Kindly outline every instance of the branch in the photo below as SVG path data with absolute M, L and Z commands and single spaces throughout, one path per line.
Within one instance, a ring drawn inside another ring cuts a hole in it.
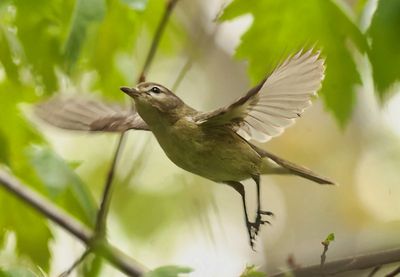
M 141 72 L 138 78 L 138 83 L 143 82 L 144 82 L 146 78 L 145 78 L 156 53 L 156 51 L 159 45 L 162 35 L 163 34 L 168 21 L 171 14 L 178 0 L 169 0 L 166 5 L 166 7 L 164 11 L 164 13 L 158 25 L 155 33 L 153 37 L 150 49 L 148 53 L 147 54 L 146 59 Z
M 90 242 L 92 236 L 92 232 L 88 228 L 77 221 L 71 217 L 62 210 L 34 191 L 25 186 L 6 172 L 4 169 L 0 169 L 0 182 L 4 187 L 7 190 L 37 210 L 51 220 L 73 235 L 86 244 Z
M 180 84 L 187 73 L 191 68 L 193 63 L 193 56 L 189 56 L 186 61 L 185 63 L 179 72 L 177 77 L 173 85 L 172 86 L 172 91 L 176 93 L 177 90 Z
M 96 223 L 96 235 L 103 236 L 104 238 L 106 231 L 106 220 L 112 194 L 112 183 L 114 175 L 116 169 L 116 165 L 123 148 L 123 144 L 126 137 L 126 132 L 124 132 L 120 135 L 118 144 L 114 154 L 112 163 L 108 173 L 105 185 Z M 169 0 L 166 5 L 164 13 L 159 23 L 156 31 L 152 40 L 151 46 L 148 53 L 144 64 L 142 70 L 139 75 L 137 79 L 138 83 L 145 81 L 145 77 L 148 71 L 153 60 L 160 42 L 161 38 L 173 9 L 178 1 L 179 0 Z
M 86 227 L 45 198 L 36 192 L 30 189 L 8 173 L 5 169 L 0 169 L 0 184 L 8 191 L 49 219 L 80 240 L 87 245 L 88 248 L 92 248 L 95 253 L 102 256 L 117 268 L 129 276 L 141 276 L 148 270 L 136 261 L 130 258 L 124 254 L 105 240 L 92 241 L 93 233 Z
M 59 277 L 66 277 L 70 275 L 74 269 L 82 263 L 91 252 L 89 248 L 87 248 L 80 257 L 76 260 L 74 262 L 68 269 L 59 275 Z
M 393 277 L 398 276 L 399 273 L 400 275 L 400 267 L 397 267 L 396 269 L 385 276 L 386 277 Z
M 113 187 L 112 185 L 119 158 L 121 154 L 126 137 L 126 132 L 123 132 L 119 137 L 118 143 L 109 169 L 105 183 L 99 210 L 97 214 L 95 229 L 93 236 L 93 240 L 105 240 L 106 234 L 106 225 L 107 217 L 112 196 Z M 163 15 L 159 23 L 153 38 L 152 42 L 142 69 L 137 79 L 137 83 L 143 82 L 153 60 L 159 45 L 161 38 L 171 14 L 178 0 L 169 0 L 166 5 Z M 82 257 L 78 258 L 66 272 L 70 272 L 85 259 L 86 253 L 91 251 L 89 244 L 88 248 Z M 117 263 L 121 260 L 113 260 Z M 108 257 L 112 260 L 113 255 Z M 127 266 L 123 264 L 118 264 L 121 266 Z
M 320 266 L 320 271 L 323 272 L 323 268 L 326 260 L 326 254 L 329 248 L 330 243 L 334 241 L 335 237 L 334 233 L 330 233 L 326 238 L 325 240 L 320 243 L 324 246 L 323 251 L 321 255 Z
M 377 265 L 379 266 L 374 267 L 372 271 L 369 273 L 367 277 L 372 277 L 380 270 L 382 266 L 381 265 Z
M 321 274 L 330 275 L 356 270 L 361 270 L 371 268 L 379 265 L 383 265 L 392 263 L 400 261 L 400 247 L 393 249 L 367 254 L 341 259 L 334 261 L 325 263 L 323 268 L 323 272 L 321 272 L 320 264 L 306 267 L 299 268 L 289 271 L 297 277 L 305 276 L 320 276 Z M 271 275 L 271 277 L 286 276 L 289 272 L 281 272 Z
M 97 214 L 96 224 L 95 229 L 95 234 L 99 237 L 105 237 L 106 231 L 106 221 L 109 208 L 111 200 L 112 192 L 112 181 L 115 173 L 116 165 L 123 147 L 124 142 L 126 137 L 126 133 L 124 131 L 119 137 L 118 143 L 113 158 L 110 168 L 108 172 L 105 184 L 99 210 Z

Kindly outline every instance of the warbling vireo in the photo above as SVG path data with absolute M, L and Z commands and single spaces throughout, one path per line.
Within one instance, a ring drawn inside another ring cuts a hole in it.
M 263 142 L 279 135 L 298 118 L 311 103 L 310 99 L 320 87 L 324 76 L 324 60 L 319 58 L 319 54 L 310 50 L 304 53 L 301 51 L 283 62 L 264 80 L 230 105 L 210 112 L 200 112 L 188 106 L 177 96 L 162 85 L 149 82 L 141 83 L 135 88 L 121 87 L 122 91 L 134 99 L 136 110 L 106 104 L 98 101 L 59 97 L 38 105 L 35 111 L 42 119 L 56 126 L 67 129 L 94 131 L 124 131 L 130 129 L 151 130 L 169 159 L 178 166 L 188 171 L 219 183 L 225 183 L 239 192 L 242 198 L 246 225 L 251 248 L 262 224 L 270 222 L 263 219 L 262 215 L 272 215 L 272 213 L 261 209 L 260 190 L 260 174 L 294 174 L 321 184 L 334 184 L 328 179 L 318 175 L 308 169 L 285 160 L 255 146 L 248 141 L 252 139 Z M 257 214 L 254 222 L 250 221 L 247 212 L 244 186 L 239 182 L 251 178 L 255 181 L 257 188 Z

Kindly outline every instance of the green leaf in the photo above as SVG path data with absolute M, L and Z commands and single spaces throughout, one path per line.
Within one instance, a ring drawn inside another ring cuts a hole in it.
M 145 274 L 145 277 L 179 277 L 180 274 L 185 273 L 189 273 L 193 271 L 191 268 L 187 267 L 178 266 L 172 265 L 168 265 L 170 266 L 163 266 L 153 270 L 154 271 L 148 272 L 149 273 Z
M 0 163 L 8 164 L 10 162 L 9 159 L 9 148 L 7 139 L 5 133 L 4 135 L 0 129 Z
M 67 72 L 71 69 L 76 62 L 79 56 L 82 46 L 85 41 L 87 31 L 91 24 L 95 22 L 100 22 L 103 18 L 106 12 L 106 5 L 105 0 L 77 0 L 74 12 L 70 31 L 65 45 L 64 54 Z
M 41 192 L 43 188 L 35 176 L 31 166 L 27 161 L 24 150 L 26 146 L 33 142 L 38 143 L 42 141 L 40 135 L 36 133 L 26 121 L 17 105 L 25 99 L 32 99 L 35 95 L 34 90 L 5 80 L 0 86 L 0 109 L 5 116 L 0 116 L 0 132 L 3 142 L 0 148 L 2 153 L 1 162 L 12 168 L 14 174 L 18 176 L 34 189 Z M 22 256 L 28 257 L 37 265 L 47 271 L 49 266 L 50 255 L 48 244 L 52 236 L 48 227 L 47 221 L 22 202 L 6 191 L 0 188 L 0 211 L 9 211 L 0 213 L 0 242 L 2 241 L 7 230 L 14 232 L 16 236 L 17 253 Z
M 385 0 L 383 1 L 378 1 L 378 6 L 371 23 L 368 33 L 372 41 L 371 49 L 368 54 L 372 65 L 373 74 L 373 78 L 378 91 L 379 96 L 383 98 L 391 85 L 400 80 L 400 32 L 400 1 L 396 0 Z
M 349 119 L 354 105 L 355 97 L 353 90 L 353 86 L 360 83 L 360 77 L 347 44 L 350 40 L 361 52 L 365 52 L 367 48 L 366 40 L 358 28 L 339 6 L 330 0 L 288 1 L 290 0 L 234 0 L 225 10 L 221 18 L 223 20 L 230 20 L 242 15 L 250 13 L 254 19 L 250 29 L 241 37 L 241 42 L 236 51 L 236 57 L 248 60 L 249 73 L 253 83 L 259 82 L 282 60 L 288 55 L 296 52 L 303 48 L 315 47 L 321 49 L 327 65 L 326 75 L 321 92 L 325 105 L 334 115 L 340 124 L 344 124 Z
M 93 226 L 95 221 L 97 209 L 95 202 L 87 186 L 62 158 L 50 149 L 46 147 L 36 145 L 28 148 L 27 153 L 33 167 L 41 180 L 48 190 L 50 197 L 55 201 L 59 203 L 76 216 L 82 220 L 88 225 Z
M 335 236 L 334 233 L 330 233 L 322 243 L 323 245 L 328 246 L 329 246 L 329 244 L 335 240 Z
M 239 276 L 242 277 L 266 277 L 266 274 L 262 272 L 258 271 L 255 265 L 247 265 L 243 273 Z
M 43 90 L 48 93 L 53 92 L 57 89 L 58 85 L 57 79 L 55 73 L 55 66 L 62 65 L 62 47 L 68 28 L 68 23 L 71 16 L 74 0 L 54 0 L 50 1 L 44 0 L 37 0 L 33 1 L 27 0 L 12 1 L 16 8 L 16 18 L 11 27 L 16 28 L 18 37 L 23 49 L 23 54 L 19 58 L 21 61 L 21 66 L 27 66 L 32 67 L 33 76 L 36 83 L 45 89 Z
M 20 52 L 20 48 L 17 43 L 15 35 L 9 30 L 5 28 L 0 21 L 0 61 L 4 68 L 6 74 L 8 78 L 14 82 L 19 82 L 18 72 L 18 68 L 13 58 L 17 56 Z M 4 8 L 0 8 L 0 17 L 2 17 L 5 12 L 6 7 L 2 7 Z
M 47 222 L 44 218 L 32 210 L 32 208 L 27 206 L 14 196 L 1 189 L 0 192 L 0 211 L 10 211 L 8 212 L 3 212 L 0 216 L 0 242 L 4 241 L 4 235 L 7 230 L 13 231 L 15 233 L 17 241 L 17 253 L 25 258 L 29 257 L 35 265 L 37 265 L 47 271 L 49 267 L 50 255 L 48 244 L 52 236 L 48 227 Z
M 0 268 L 0 277 L 43 277 L 43 275 L 34 273 L 32 270 L 26 268 L 18 267 L 17 268 L 13 268 L 5 270 L 5 269 Z

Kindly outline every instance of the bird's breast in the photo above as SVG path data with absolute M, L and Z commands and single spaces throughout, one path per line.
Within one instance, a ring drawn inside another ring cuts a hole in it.
M 232 131 L 228 129 L 224 130 L 205 130 L 191 122 L 186 121 L 184 122 L 178 122 L 169 128 L 152 130 L 160 145 L 170 160 L 180 167 L 188 171 L 204 177 L 219 182 L 248 179 L 253 175 L 259 173 L 261 159 L 250 146 Z

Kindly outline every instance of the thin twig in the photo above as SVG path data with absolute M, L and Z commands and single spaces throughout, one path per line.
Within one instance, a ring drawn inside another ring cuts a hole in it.
M 95 234 L 100 237 L 105 236 L 106 230 L 106 220 L 111 200 L 112 192 L 112 181 L 115 173 L 116 165 L 123 147 L 126 136 L 124 131 L 119 137 L 118 143 L 113 158 L 110 168 L 108 172 L 104 188 L 99 210 L 97 216 L 96 224 L 95 229 Z
M 118 161 L 123 149 L 125 138 L 126 140 L 126 132 L 123 132 L 119 137 L 118 143 L 115 151 L 113 157 L 112 162 L 110 168 L 108 172 L 98 213 L 96 223 L 94 236 L 98 239 L 103 239 L 106 235 L 106 224 L 109 207 L 111 202 L 113 187 L 112 185 Z M 137 83 L 145 81 L 145 77 L 155 56 L 157 50 L 161 39 L 168 21 L 173 10 L 178 0 L 169 0 L 166 5 L 163 15 L 159 23 L 155 33 L 153 37 L 151 45 L 149 50 L 144 64 L 142 70 L 137 79 Z
M 84 261 L 87 256 L 91 253 L 91 249 L 89 248 L 87 248 L 80 257 L 76 260 L 75 261 L 68 269 L 59 275 L 59 277 L 66 277 L 70 275 L 72 271 Z
M 5 189 L 12 193 L 25 202 L 32 206 L 43 214 L 48 218 L 56 223 L 76 237 L 83 242 L 87 243 L 91 240 L 92 232 L 88 228 L 69 216 L 62 210 L 55 206 L 46 199 L 39 194 L 34 191 L 23 185 L 16 179 L 4 170 L 0 168 L 0 184 L 2 184 Z
M 286 261 L 287 264 L 290 269 L 293 270 L 300 267 L 301 266 L 297 264 L 295 258 L 293 254 L 289 254 L 289 255 Z
M 385 277 L 394 277 L 400 274 L 400 266 L 398 267 L 393 271 L 387 274 Z
M 150 49 L 146 57 L 145 64 L 144 62 L 143 68 L 138 78 L 138 83 L 143 82 L 145 81 L 147 73 L 153 60 L 160 42 L 162 35 L 163 34 L 168 21 L 171 14 L 178 0 L 169 0 L 166 5 L 166 9 L 165 7 L 164 13 L 158 25 L 152 41 Z
M 116 168 L 116 165 L 123 148 L 123 143 L 126 137 L 126 132 L 124 132 L 120 135 L 118 144 L 113 157 L 113 161 L 109 170 L 104 188 L 101 202 L 96 224 L 96 235 L 105 236 L 106 230 L 106 220 L 112 194 L 112 183 Z M 166 4 L 166 8 L 162 17 L 152 40 L 151 46 L 146 58 L 143 68 L 141 72 L 138 77 L 137 82 L 141 82 L 145 81 L 145 77 L 153 60 L 160 42 L 163 33 L 167 24 L 169 18 L 178 0 L 171 0 Z
M 380 270 L 382 266 L 380 265 L 376 266 L 375 266 L 372 271 L 368 274 L 368 277 L 372 277 Z
M 192 67 L 193 63 L 193 57 L 192 55 L 188 57 L 185 63 L 179 72 L 178 76 L 175 81 L 172 87 L 172 91 L 176 93 L 177 90 L 180 84 L 184 77 L 190 69 Z
M 379 265 L 383 265 L 398 262 L 400 262 L 400 247 L 392 249 L 373 253 L 365 254 L 361 254 L 351 257 L 341 259 L 334 261 L 324 263 L 324 273 L 327 275 L 332 275 L 340 273 L 345 272 L 356 270 L 362 270 L 374 267 Z M 309 276 L 320 276 L 320 264 L 310 266 L 302 267 L 291 271 L 296 277 Z M 280 272 L 274 274 L 268 275 L 272 277 L 285 276 L 289 272 Z
M 106 225 L 107 217 L 112 196 L 113 186 L 112 186 L 115 173 L 117 167 L 117 163 L 122 152 L 124 144 L 126 137 L 126 132 L 123 132 L 119 137 L 118 143 L 108 172 L 103 191 L 102 198 L 100 202 L 100 207 L 97 216 L 94 236 L 93 240 L 100 239 L 104 239 L 106 235 Z M 159 45 L 161 38 L 173 9 L 175 6 L 178 0 L 171 0 L 167 2 L 166 8 L 162 17 L 152 40 L 151 46 L 148 53 L 142 70 L 137 79 L 138 83 L 145 81 L 145 78 L 156 53 L 156 51 Z M 73 270 L 74 266 L 81 259 L 79 259 L 72 265 L 71 270 Z
M 114 266 L 129 276 L 142 276 L 148 269 L 133 259 L 128 257 L 119 250 L 110 244 L 106 240 L 92 241 L 93 232 L 45 198 L 22 183 L 12 176 L 5 169 L 0 169 L 0 184 L 8 191 L 28 205 L 61 227 L 86 244 L 86 246 L 94 250 L 93 252 L 105 258 Z M 92 248 L 92 243 L 96 244 Z
M 323 251 L 321 255 L 320 266 L 321 272 L 322 270 L 326 260 L 326 254 L 329 248 L 329 243 L 322 242 L 323 248 L 324 246 Z

